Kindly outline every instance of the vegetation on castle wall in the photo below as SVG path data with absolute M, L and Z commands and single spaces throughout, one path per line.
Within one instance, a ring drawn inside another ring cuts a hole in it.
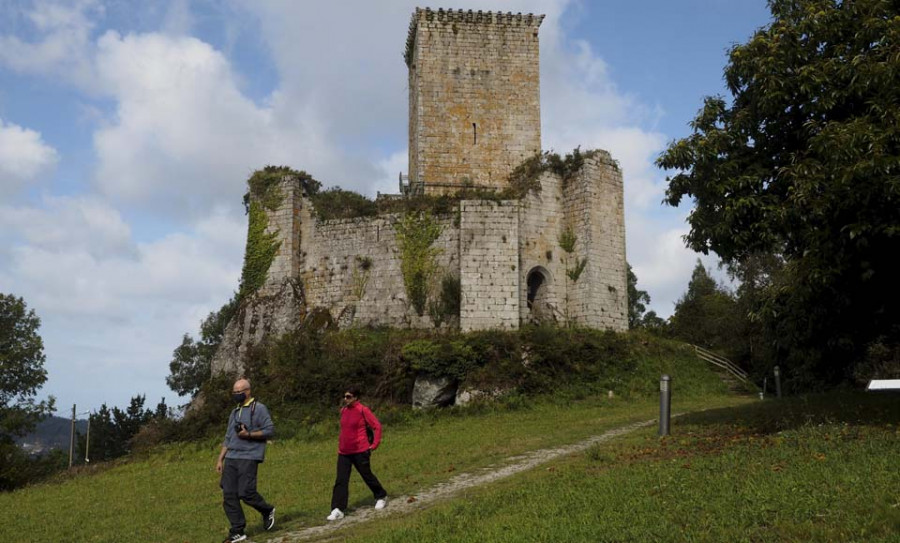
M 369 217 L 377 215 L 378 210 L 375 202 L 358 193 L 338 187 L 334 187 L 310 196 L 318 220 L 344 219 L 362 217 Z
M 432 246 L 442 232 L 442 227 L 429 212 L 407 212 L 396 224 L 396 235 L 401 257 L 401 271 L 406 292 L 410 302 L 418 315 L 422 316 L 425 311 L 430 284 L 438 268 L 435 258 L 441 253 L 441 249 Z
M 255 171 L 247 181 L 248 190 L 243 199 L 245 210 L 249 213 L 250 203 L 253 198 L 261 202 L 265 209 L 274 211 L 281 204 L 283 197 L 278 186 L 285 176 L 291 176 L 297 178 L 300 182 L 302 191 L 310 197 L 320 192 L 321 184 L 305 171 L 298 171 L 286 166 L 275 166 L 267 165 L 262 169 Z
M 403 213 L 429 213 L 433 215 L 449 214 L 457 210 L 460 200 L 482 200 L 495 201 L 523 199 L 530 192 L 541 192 L 540 177 L 545 171 L 551 171 L 560 176 L 564 183 L 568 182 L 583 165 L 585 159 L 594 155 L 594 151 L 581 152 L 579 147 L 563 157 L 551 152 L 537 153 L 524 161 L 509 175 L 507 187 L 499 191 L 473 187 L 463 187 L 451 194 L 433 195 L 422 194 L 399 197 L 386 197 L 373 200 L 355 192 L 336 187 L 323 191 L 308 192 L 319 220 L 324 221 Z
M 449 272 L 444 274 L 441 280 L 440 291 L 436 299 L 432 300 L 428 303 L 428 311 L 431 319 L 436 328 L 440 328 L 445 323 L 451 322 L 455 318 L 459 318 L 461 303 L 461 282 L 459 276 Z
M 525 160 L 513 170 L 509 177 L 508 187 L 502 193 L 506 199 L 521 199 L 531 192 L 539 193 L 541 189 L 539 180 L 542 174 L 548 171 L 552 172 L 561 178 L 565 186 L 583 166 L 584 159 L 594 156 L 595 151 L 581 152 L 580 147 L 562 157 L 558 154 L 547 151 L 539 152 Z
M 268 217 L 263 205 L 255 200 L 250 200 L 248 207 L 248 233 L 238 296 L 239 300 L 258 290 L 265 282 L 268 271 L 280 246 L 280 241 L 278 240 L 279 230 L 267 233 Z
M 279 248 L 278 230 L 266 234 L 268 223 L 267 212 L 276 210 L 282 204 L 284 196 L 279 185 L 287 175 L 299 180 L 303 192 L 309 196 L 317 195 L 322 185 L 306 172 L 294 170 L 286 166 L 275 166 L 267 165 L 263 169 L 255 171 L 247 181 L 248 189 L 244 196 L 243 201 L 248 217 L 248 233 L 238 296 L 239 300 L 259 289 L 265 282 L 268 271 Z

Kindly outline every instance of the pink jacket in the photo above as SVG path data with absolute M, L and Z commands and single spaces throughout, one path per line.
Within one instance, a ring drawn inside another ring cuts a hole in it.
M 357 401 L 349 406 L 341 408 L 341 427 L 339 439 L 339 454 L 354 454 L 377 449 L 380 443 L 382 434 L 382 428 L 380 423 L 368 407 Z M 366 432 L 366 424 L 373 429 L 374 437 L 373 444 L 369 444 Z

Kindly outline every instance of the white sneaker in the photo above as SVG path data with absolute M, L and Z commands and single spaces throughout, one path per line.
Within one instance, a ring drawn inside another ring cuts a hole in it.
M 386 505 L 386 498 L 382 498 L 384 499 L 378 499 L 375 504 L 374 508 L 377 510 L 385 509 Z
M 330 521 L 340 520 L 340 519 L 344 518 L 344 514 L 342 513 L 340 509 L 335 508 L 332 511 L 327 517 L 327 520 Z

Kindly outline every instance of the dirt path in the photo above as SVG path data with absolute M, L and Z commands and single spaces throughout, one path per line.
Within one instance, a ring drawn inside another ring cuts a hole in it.
M 583 451 L 594 445 L 654 424 L 657 419 L 650 419 L 614 429 L 571 445 L 555 448 L 542 449 L 507 458 L 502 466 L 492 466 L 472 472 L 459 474 L 446 482 L 438 484 L 414 496 L 391 496 L 385 509 L 378 511 L 371 507 L 357 509 L 340 521 L 312 527 L 293 532 L 268 540 L 269 543 L 290 543 L 322 538 L 336 537 L 339 533 L 352 526 L 375 519 L 393 515 L 407 514 L 425 508 L 438 502 L 447 499 L 464 490 L 483 485 L 517 474 L 563 456 Z

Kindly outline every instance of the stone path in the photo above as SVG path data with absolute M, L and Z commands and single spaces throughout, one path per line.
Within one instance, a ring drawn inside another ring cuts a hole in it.
M 387 508 L 377 511 L 372 507 L 357 509 L 341 520 L 288 533 L 267 541 L 270 543 L 291 543 L 323 538 L 337 537 L 339 533 L 352 526 L 386 516 L 406 514 L 422 509 L 453 496 L 464 490 L 484 485 L 514 475 L 563 456 L 584 451 L 594 445 L 654 424 L 657 419 L 651 419 L 617 428 L 568 446 L 536 450 L 506 459 L 506 463 L 500 466 L 492 466 L 472 472 L 459 474 L 445 483 L 441 483 L 414 496 L 390 496 Z

